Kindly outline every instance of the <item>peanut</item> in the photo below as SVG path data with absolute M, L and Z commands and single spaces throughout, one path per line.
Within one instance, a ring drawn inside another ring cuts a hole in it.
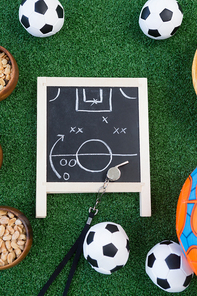
M 1 238 L 4 234 L 5 230 L 5 226 L 4 225 L 0 225 L 0 236 Z

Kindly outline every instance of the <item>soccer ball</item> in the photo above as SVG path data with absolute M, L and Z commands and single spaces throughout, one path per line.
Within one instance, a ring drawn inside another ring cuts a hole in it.
M 197 180 L 197 167 L 189 176 L 186 180 L 184 184 L 180 193 L 177 206 L 176 217 L 176 230 L 179 241 L 185 256 L 186 256 L 188 262 L 196 275 L 197 275 L 197 234 L 196 236 L 197 230 L 197 198 L 196 194 Z
M 89 262 L 93 269 L 100 273 L 106 274 L 110 274 L 118 270 L 125 265 L 128 259 L 129 255 L 129 240 L 127 235 L 122 227 L 118 224 L 110 222 L 102 222 L 91 227 L 86 235 L 83 246 L 83 253 L 85 258 Z
M 166 240 L 159 243 L 152 248 L 148 253 L 146 259 L 145 268 L 146 272 L 150 278 L 153 282 L 155 284 L 162 289 L 168 292 L 180 292 L 186 289 L 190 283 L 191 280 L 194 274 L 186 259 L 183 254 L 182 250 L 179 244 L 169 240 Z
M 182 22 L 183 14 L 180 6 L 176 0 L 150 0 L 146 2 L 141 11 L 139 19 L 139 25 L 144 34 L 153 39 L 161 40 L 166 39 L 172 36 L 176 33 Z
M 19 8 L 19 20 L 23 27 L 32 35 L 36 37 L 47 37 L 53 35 L 59 31 L 62 27 L 64 23 L 64 10 L 61 4 L 58 0 L 23 0 Z

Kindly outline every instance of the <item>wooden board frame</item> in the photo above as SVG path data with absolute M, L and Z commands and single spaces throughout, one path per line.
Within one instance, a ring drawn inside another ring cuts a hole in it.
M 117 182 L 110 183 L 107 188 L 107 192 L 139 192 L 140 196 L 140 216 L 151 216 L 151 200 L 150 177 L 149 140 L 148 104 L 148 99 L 147 78 L 109 78 L 57 77 L 38 77 L 37 80 L 37 165 L 36 188 L 36 218 L 44 218 L 47 214 L 47 194 L 54 193 L 86 193 L 97 192 L 103 183 L 97 182 L 81 182 L 77 183 L 69 182 L 47 182 L 46 178 L 47 154 L 47 106 L 47 86 L 88 87 L 138 87 L 139 95 L 139 127 L 140 149 L 140 160 L 141 182 L 134 183 L 128 182 Z

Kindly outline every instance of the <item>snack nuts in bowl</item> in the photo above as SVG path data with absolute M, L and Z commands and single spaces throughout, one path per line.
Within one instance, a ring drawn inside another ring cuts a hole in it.
M 6 98 L 12 93 L 16 86 L 18 81 L 19 75 L 18 65 L 17 65 L 16 61 L 12 55 L 8 50 L 1 46 L 0 47 L 0 101 L 4 100 Z
M 27 255 L 32 245 L 33 239 L 33 234 L 31 225 L 29 221 L 25 215 L 17 209 L 7 206 L 0 206 L 0 270 L 8 269 L 16 265 L 24 259 Z

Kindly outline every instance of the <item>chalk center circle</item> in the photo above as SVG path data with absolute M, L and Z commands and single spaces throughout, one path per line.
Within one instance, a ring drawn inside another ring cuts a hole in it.
M 91 139 L 82 143 L 80 147 L 78 149 L 76 153 L 76 159 L 77 163 L 81 169 L 86 170 L 84 171 L 96 173 L 104 171 L 110 164 L 112 160 L 112 152 L 109 146 L 103 141 L 99 139 Z M 91 169 L 87 167 L 87 159 L 88 157 L 90 161 L 91 158 L 97 158 L 97 164 L 101 165 L 102 166 L 98 169 L 91 168 Z M 103 151 L 101 152 L 95 152 L 97 148 L 98 144 L 102 144 L 100 146 L 102 147 Z M 101 158 L 100 157 L 104 158 L 105 156 L 105 161 L 101 164 L 100 160 Z M 84 164 L 82 164 L 82 158 L 86 158 L 86 160 Z M 92 153 L 90 149 L 94 149 Z

